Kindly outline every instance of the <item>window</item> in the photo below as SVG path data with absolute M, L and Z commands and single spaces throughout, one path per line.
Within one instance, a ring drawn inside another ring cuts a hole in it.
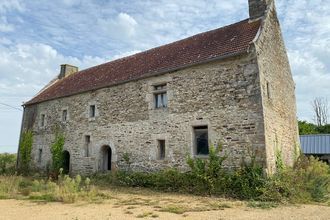
M 199 127 L 194 127 L 194 138 L 195 154 L 198 155 L 208 155 L 209 153 L 208 135 L 208 127 L 206 126 L 197 126 Z
M 41 126 L 44 127 L 45 125 L 45 114 L 41 114 Z
M 269 100 L 271 98 L 270 89 L 270 85 L 268 81 L 266 84 L 266 86 L 267 96 Z
M 167 96 L 167 85 L 165 84 L 160 85 L 154 86 L 154 96 L 155 108 L 166 108 L 167 106 L 167 101 L 168 103 Z
M 38 163 L 41 163 L 42 159 L 42 149 L 39 149 L 38 156 Z
M 89 114 L 90 118 L 94 118 L 95 116 L 95 109 L 96 111 L 95 105 L 90 105 Z
M 165 140 L 158 140 L 158 155 L 157 159 L 160 160 L 164 160 L 165 158 Z
M 63 110 L 62 113 L 62 120 L 63 122 L 67 121 L 67 110 Z
M 90 140 L 90 136 L 88 135 L 86 135 L 85 138 L 85 156 L 88 157 L 89 157 L 90 152 L 89 151 Z

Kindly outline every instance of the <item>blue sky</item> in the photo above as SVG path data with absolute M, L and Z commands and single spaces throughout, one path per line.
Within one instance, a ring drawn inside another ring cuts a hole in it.
M 82 69 L 124 56 L 190 36 L 194 34 L 223 26 L 244 19 L 248 17 L 248 0 L 206 0 L 202 1 L 188 0 L 153 0 L 135 1 L 97 0 L 0 0 L 0 103 L 8 104 L 19 108 L 23 101 L 27 101 L 49 81 L 59 73 L 59 65 L 65 63 L 76 65 Z M 314 97 L 324 97 L 330 99 L 330 0 L 277 0 L 276 4 L 295 82 L 299 119 L 313 121 L 313 114 L 310 103 Z M 22 112 L 0 104 L 0 152 L 16 152 L 20 127 Z

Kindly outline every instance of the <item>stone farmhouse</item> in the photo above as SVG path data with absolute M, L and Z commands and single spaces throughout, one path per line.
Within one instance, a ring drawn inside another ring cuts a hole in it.
M 222 144 L 222 153 L 229 155 L 225 165 L 231 168 L 238 167 L 244 158 L 249 159 L 252 151 L 268 173 L 272 173 L 275 169 L 276 155 L 279 151 L 285 164 L 293 164 L 295 146 L 299 143 L 296 116 L 295 87 L 273 0 L 248 0 L 250 17 L 245 20 L 133 55 L 79 71 L 77 67 L 65 64 L 61 66 L 60 74 L 34 97 L 23 105 L 24 111 L 21 132 L 31 129 L 34 135 L 32 157 L 33 164 L 40 169 L 45 169 L 51 161 L 50 145 L 55 141 L 55 128 L 59 127 L 65 136 L 64 154 L 66 163 L 64 168 L 74 174 L 78 173 L 85 174 L 101 171 L 115 170 L 125 167 L 124 155 L 129 155 L 132 170 L 150 171 L 173 167 L 183 170 L 187 169 L 186 156 L 190 155 L 197 158 L 207 158 L 210 146 Z

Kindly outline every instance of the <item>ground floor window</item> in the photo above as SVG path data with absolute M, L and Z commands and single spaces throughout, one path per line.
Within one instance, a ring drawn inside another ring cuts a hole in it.
M 160 160 L 164 160 L 165 158 L 165 140 L 158 140 L 158 154 L 157 159 Z
M 208 155 L 209 153 L 208 133 L 208 126 L 196 126 L 198 127 L 194 127 L 194 149 L 195 155 Z

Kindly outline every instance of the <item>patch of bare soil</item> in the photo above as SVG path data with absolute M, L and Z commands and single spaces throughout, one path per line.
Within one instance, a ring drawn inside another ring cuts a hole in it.
M 146 219 L 166 219 L 173 220 L 177 219 L 198 220 L 214 219 L 216 220 L 233 219 L 237 220 L 256 219 L 260 220 L 265 219 L 277 219 L 290 220 L 288 219 L 310 220 L 314 219 L 321 220 L 326 220 L 330 219 L 330 207 L 318 205 L 280 206 L 275 208 L 263 209 L 250 208 L 244 202 L 221 199 L 173 194 L 164 194 L 146 191 L 136 191 L 124 192 L 120 190 L 112 192 L 104 192 L 110 195 L 110 199 L 98 204 L 78 203 L 72 204 L 54 203 L 50 203 L 16 200 L 0 200 L 0 220 L 36 220 L 40 219 L 59 220 L 87 220 L 96 219 L 105 220 L 109 219 L 113 220 Z

